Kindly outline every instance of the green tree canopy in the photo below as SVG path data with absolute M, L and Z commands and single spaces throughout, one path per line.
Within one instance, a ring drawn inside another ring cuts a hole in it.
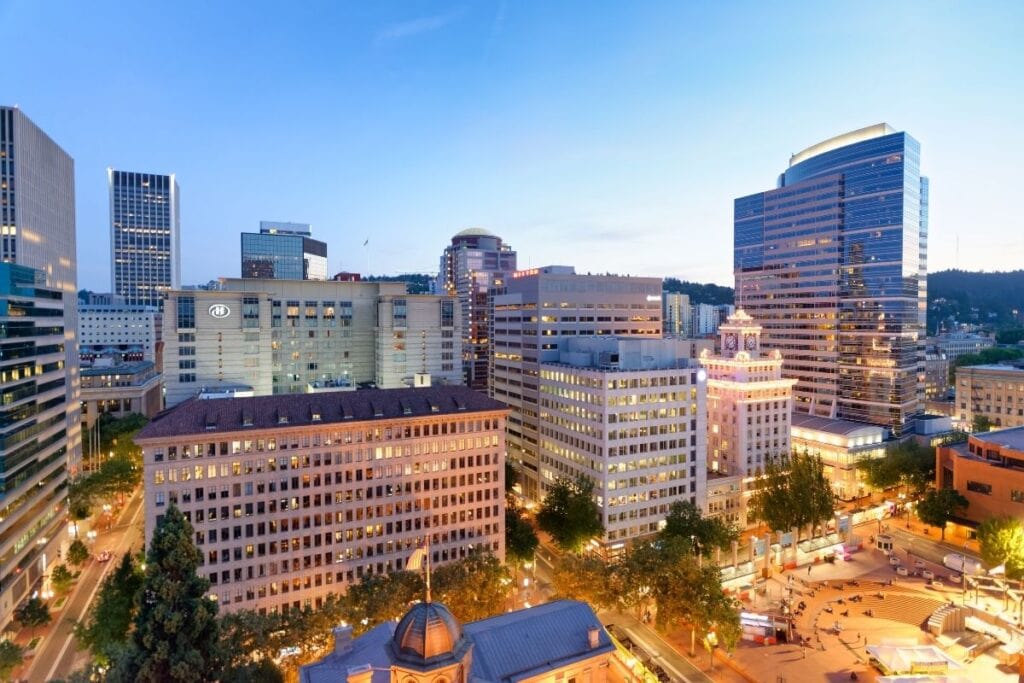
M 1018 518 L 1008 517 L 989 518 L 980 524 L 977 532 L 982 558 L 989 566 L 1005 565 L 1006 577 L 1017 580 L 1024 579 L 1024 525 Z
M 217 658 L 218 640 L 217 603 L 206 596 L 210 583 L 196 573 L 202 557 L 192 541 L 193 528 L 173 503 L 155 528 L 148 550 L 145 573 L 132 633 L 128 646 L 111 668 L 107 681 L 187 682 L 208 680 L 210 671 L 219 671 Z
M 904 486 L 908 494 L 915 497 L 921 495 L 935 479 L 935 448 L 923 446 L 915 441 L 907 441 L 889 446 L 884 457 L 857 461 L 857 468 L 864 474 L 865 482 L 874 489 L 882 490 L 898 486 Z
M 50 579 L 54 590 L 59 594 L 66 594 L 70 589 L 75 577 L 68 569 L 66 565 L 62 563 L 57 565 L 52 569 Z
M 678 538 L 688 543 L 692 540 L 697 543 L 705 556 L 710 556 L 715 548 L 728 549 L 733 541 L 739 539 L 739 532 L 735 527 L 718 518 L 705 518 L 698 507 L 690 501 L 676 501 L 671 505 L 663 528 L 660 533 L 661 538 Z
M 585 544 L 594 538 L 604 533 L 601 512 L 593 498 L 594 483 L 586 477 L 580 476 L 575 480 L 559 479 L 549 490 L 545 497 L 537 517 L 538 524 L 542 530 L 549 534 L 563 551 L 579 553 Z
M 0 680 L 10 680 L 14 669 L 22 664 L 24 655 L 24 648 L 13 641 L 6 638 L 0 640 Z
M 940 528 L 941 537 L 944 541 L 945 528 L 947 523 L 955 516 L 957 511 L 966 508 L 970 502 L 955 489 L 929 489 L 917 505 L 917 514 L 923 523 Z
M 557 597 L 584 601 L 599 609 L 614 609 L 618 602 L 618 597 L 613 587 L 613 575 L 611 567 L 599 558 L 589 555 L 579 555 L 568 553 L 559 557 L 555 562 L 551 575 L 552 587 Z
M 52 618 L 49 609 L 44 601 L 37 596 L 33 596 L 25 601 L 15 609 L 14 616 L 16 621 L 23 627 L 27 627 L 34 636 L 34 628 L 48 624 Z
M 788 460 L 778 464 L 771 462 L 767 465 L 764 476 L 757 480 L 748 508 L 752 518 L 765 522 L 772 531 L 788 531 L 794 527 L 798 528 L 822 524 L 833 517 L 836 500 L 830 483 L 824 473 L 824 468 L 820 458 L 812 455 L 794 453 Z
M 461 623 L 468 623 L 504 612 L 511 583 L 507 568 L 493 555 L 486 552 L 475 552 L 458 561 L 440 566 L 433 572 L 432 583 L 433 599 L 444 604 Z
M 506 530 L 506 559 L 515 567 L 531 561 L 539 544 L 539 540 L 531 522 L 527 519 L 516 505 L 507 502 L 505 514 Z
M 972 421 L 972 432 L 977 433 L 984 433 L 992 430 L 995 425 L 994 421 L 989 416 L 982 414 L 974 414 Z
M 75 635 L 80 645 L 90 651 L 97 663 L 107 667 L 127 644 L 129 629 L 136 612 L 136 601 L 143 582 L 143 573 L 130 552 L 123 555 L 114 572 L 105 578 L 85 620 L 75 626 Z
M 68 548 L 67 557 L 69 563 L 74 566 L 80 566 L 88 560 L 90 555 L 88 549 L 80 539 L 75 539 Z
M 359 582 L 349 586 L 343 600 L 343 612 L 347 615 L 357 636 L 384 621 L 397 619 L 403 615 L 412 601 L 422 599 L 424 592 L 423 580 L 420 574 L 407 571 L 400 571 L 384 574 L 365 574 Z

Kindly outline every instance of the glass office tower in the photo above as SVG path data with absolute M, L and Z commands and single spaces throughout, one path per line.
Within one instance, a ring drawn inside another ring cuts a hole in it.
M 261 221 L 259 233 L 241 233 L 241 278 L 306 280 L 327 280 L 327 244 L 311 238 L 311 227 L 307 224 Z
M 162 307 L 162 295 L 167 289 L 180 289 L 180 248 L 179 191 L 175 176 L 107 169 L 110 199 L 112 292 L 123 297 L 127 304 Z
M 912 136 L 881 123 L 824 141 L 793 156 L 776 189 L 734 200 L 734 264 L 737 304 L 764 326 L 764 346 L 782 351 L 786 376 L 797 379 L 794 409 L 811 414 L 883 425 L 898 435 L 911 429 L 923 397 L 925 315 L 926 311 L 927 179 L 920 176 L 920 145 Z

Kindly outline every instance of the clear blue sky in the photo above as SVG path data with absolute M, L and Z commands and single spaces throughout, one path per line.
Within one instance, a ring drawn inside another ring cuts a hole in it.
M 310 222 L 316 236 L 328 242 L 330 269 L 381 272 L 433 271 L 449 236 L 467 226 L 483 226 L 501 235 L 518 250 L 521 267 L 567 262 L 584 271 L 644 274 L 731 284 L 732 199 L 773 186 L 792 153 L 835 134 L 885 120 L 921 141 L 923 171 L 932 178 L 930 270 L 955 266 L 957 234 L 961 268 L 997 270 L 1024 266 L 1024 226 L 1018 209 L 1024 140 L 1024 3 L 909 2 L 843 3 L 524 2 L 394 3 L 170 2 L 152 3 L 0 1 L 4 53 L 0 79 L 0 102 L 18 105 L 76 159 L 80 286 L 109 291 L 107 167 L 177 173 L 181 189 L 184 283 L 239 275 L 239 232 L 255 230 L 260 219 Z

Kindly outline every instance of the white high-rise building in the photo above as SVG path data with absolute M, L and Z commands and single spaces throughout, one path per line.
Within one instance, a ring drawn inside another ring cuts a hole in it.
M 746 491 L 745 479 L 760 474 L 769 462 L 777 462 L 790 454 L 790 417 L 793 406 L 793 390 L 796 380 L 782 378 L 783 359 L 780 351 L 761 352 L 761 328 L 745 311 L 739 310 L 719 327 L 721 352 L 718 356 L 707 352 L 701 353 L 701 363 L 708 373 L 708 448 L 709 488 L 721 486 L 720 477 L 732 477 L 736 479 L 725 484 L 739 495 Z M 746 515 L 745 508 L 746 496 L 742 495 L 740 504 L 733 509 L 729 521 L 745 526 Z M 715 514 L 723 511 L 714 508 L 709 511 Z
M 115 354 L 128 361 L 148 361 L 157 362 L 157 346 L 161 339 L 161 315 L 157 307 L 116 305 L 79 305 L 79 353 L 83 361 L 106 355 Z
M 585 477 L 593 482 L 606 534 L 598 540 L 605 554 L 614 555 L 628 542 L 658 532 L 672 502 L 689 501 L 706 510 L 706 375 L 695 357 L 695 350 L 708 345 L 683 339 L 637 339 L 563 336 L 557 362 L 543 362 L 540 367 L 539 429 L 540 449 L 540 496 L 558 480 Z
M 683 337 L 691 336 L 691 314 L 692 309 L 689 295 L 680 293 L 663 292 L 662 296 L 663 312 L 663 328 L 665 334 Z

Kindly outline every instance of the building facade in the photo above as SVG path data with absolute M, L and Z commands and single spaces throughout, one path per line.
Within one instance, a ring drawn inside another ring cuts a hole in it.
M 936 452 L 936 487 L 956 490 L 968 500 L 968 506 L 958 511 L 960 517 L 954 520 L 957 535 L 963 535 L 986 519 L 1008 516 L 1020 519 L 1024 512 L 1024 427 L 1012 428 L 970 435 L 966 443 L 937 447 Z
M 783 352 L 785 375 L 799 380 L 795 392 L 797 412 L 882 425 L 897 435 L 912 430 L 912 421 L 923 403 L 928 183 L 920 174 L 920 144 L 910 136 L 881 124 L 829 139 L 793 156 L 787 169 L 780 175 L 777 189 L 735 199 L 734 266 L 737 304 L 764 326 L 764 345 Z
M 58 554 L 63 530 L 63 513 L 69 457 L 68 417 L 63 294 L 60 290 L 46 286 L 46 275 L 39 270 L 9 263 L 0 263 L 0 387 L 2 393 L 4 434 L 0 444 L 0 532 L 3 540 L 0 544 L 0 623 L 8 623 L 20 601 L 27 596 Z
M 707 440 L 708 452 L 707 466 L 713 472 L 744 477 L 760 474 L 769 463 L 777 463 L 790 454 L 790 416 L 792 411 L 795 380 L 783 378 L 783 358 L 778 350 L 762 352 L 761 327 L 742 310 L 731 316 L 719 329 L 722 353 L 717 356 L 707 351 L 701 353 L 700 362 L 707 372 L 708 394 Z
M 507 434 L 509 454 L 519 472 L 524 496 L 537 501 L 540 495 L 538 409 L 541 363 L 559 359 L 559 337 L 610 336 L 652 338 L 661 338 L 661 283 L 660 279 L 605 275 L 577 275 L 571 266 L 548 266 L 514 272 L 492 298 L 489 394 L 510 408 Z
M 441 257 L 435 292 L 456 297 L 460 309 L 462 336 L 461 356 L 466 385 L 486 392 L 488 379 L 489 337 L 489 293 L 492 288 L 501 286 L 508 275 L 516 270 L 517 253 L 499 237 L 483 229 L 473 228 L 456 233 Z
M 203 564 L 199 571 L 211 581 L 210 592 L 226 611 L 248 608 L 269 611 L 319 605 L 329 593 L 340 593 L 363 576 L 401 570 L 416 547 L 428 539 L 435 564 L 458 559 L 483 548 L 504 559 L 504 407 L 482 394 L 461 386 L 188 401 L 154 418 L 135 439 L 143 451 L 146 543 L 168 506 L 175 503 L 192 523 Z
M 888 437 L 887 429 L 877 425 L 825 418 L 794 412 L 792 417 L 791 442 L 793 451 L 819 457 L 822 461 L 825 476 L 831 482 L 834 494 L 841 500 L 848 501 L 865 496 L 869 491 L 863 479 L 863 474 L 855 467 L 860 460 L 885 457 Z
M 1006 365 L 963 366 L 956 369 L 956 414 L 955 419 L 962 427 L 970 429 L 976 418 L 987 418 L 996 428 L 1017 427 L 1024 426 L 1024 369 Z
M 662 301 L 663 331 L 664 335 L 672 335 L 682 337 L 691 337 L 691 308 L 690 299 L 687 294 L 662 292 Z
M 560 479 L 573 480 L 581 476 L 592 481 L 605 532 L 598 541 L 602 555 L 611 556 L 621 552 L 627 542 L 657 533 L 673 502 L 689 501 L 706 511 L 706 381 L 694 354 L 695 343 L 680 339 L 629 339 L 596 337 L 562 337 L 558 361 L 540 364 L 539 401 L 539 498 Z
M 165 376 L 168 406 L 173 406 L 203 390 L 210 391 L 247 386 L 257 395 L 295 393 L 324 389 L 353 389 L 361 385 L 395 388 L 413 385 L 415 374 L 430 373 L 432 383 L 459 384 L 462 376 L 456 350 L 460 331 L 453 298 L 428 295 L 406 295 L 404 283 L 237 279 L 224 279 L 222 290 L 189 290 L 169 293 L 166 314 Z
M 161 341 L 162 317 L 159 308 L 147 306 L 109 305 L 79 305 L 79 357 L 84 362 L 91 362 L 100 357 L 115 354 L 129 362 L 144 361 L 157 362 L 158 345 Z
M 91 429 L 100 416 L 105 414 L 119 419 L 133 413 L 151 418 L 162 409 L 162 377 L 151 360 L 130 363 L 110 364 L 99 364 L 82 369 L 82 387 L 81 396 L 83 425 Z
M 165 291 L 180 288 L 180 241 L 179 190 L 175 176 L 140 172 L 121 171 L 108 167 L 108 177 L 111 231 L 111 271 L 112 293 L 121 296 L 128 305 L 162 307 L 162 296 Z
M 311 227 L 307 224 L 261 221 L 259 233 L 241 233 L 241 278 L 311 280 L 324 280 L 328 279 L 327 244 L 311 238 Z
M 975 333 L 959 331 L 940 334 L 927 340 L 932 345 L 952 363 L 961 355 L 976 354 L 987 348 L 992 348 L 996 343 L 993 337 Z
M 3 409 L 10 411 L 7 444 L 14 445 L 14 431 L 23 433 L 17 462 L 4 463 L 8 476 L 0 501 L 0 555 L 0 626 L 8 622 L 17 603 L 25 597 L 58 553 L 61 542 L 59 508 L 63 500 L 66 475 L 80 468 L 81 440 L 79 399 L 80 381 L 77 348 L 77 265 L 75 215 L 74 160 L 17 107 L 0 106 L 0 261 L 8 265 L 3 278 L 10 311 L 19 311 L 17 319 L 9 319 L 0 366 L 3 384 L 11 388 Z M 15 267 L 15 263 L 35 270 L 31 276 Z M 55 375 L 52 366 L 59 361 L 62 367 Z M 54 384 L 59 380 L 63 395 L 59 396 Z M 60 316 L 48 310 L 54 306 L 60 308 Z M 40 316 L 24 315 L 26 311 L 38 311 Z M 54 416 L 63 410 L 63 424 Z
M 950 362 L 944 353 L 931 346 L 926 352 L 925 361 L 925 402 L 945 399 L 949 393 L 950 383 Z

